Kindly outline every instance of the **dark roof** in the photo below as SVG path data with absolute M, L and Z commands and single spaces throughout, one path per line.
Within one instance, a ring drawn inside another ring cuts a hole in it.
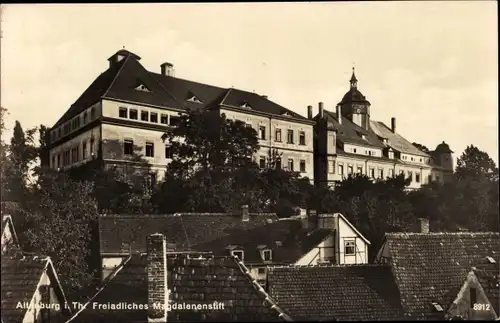
M 212 251 L 216 255 L 229 255 L 228 245 L 237 246 L 239 250 L 244 250 L 244 263 L 249 264 L 264 264 L 263 260 L 260 253 L 261 249 L 272 249 L 272 264 L 287 264 L 294 263 L 334 232 L 332 230 L 322 229 L 311 230 L 302 228 L 301 220 L 297 219 L 283 219 L 276 222 L 262 226 L 257 227 L 244 232 L 225 236 L 215 240 L 199 245 L 195 246 L 195 250 L 206 251 Z
M 324 110 L 324 117 L 326 118 L 326 122 L 329 123 L 329 128 L 335 129 L 337 132 L 337 139 L 342 142 L 356 144 L 368 147 L 385 148 L 385 146 L 378 136 L 371 128 L 367 130 L 357 125 L 347 118 L 342 115 L 342 124 L 339 124 L 337 116 L 332 112 Z M 319 114 L 313 119 L 319 120 Z M 366 139 L 362 138 L 361 134 L 365 134 Z
M 250 214 L 250 221 L 242 221 L 241 216 L 222 213 L 185 213 L 177 215 L 108 215 L 99 217 L 100 247 L 101 253 L 129 253 L 129 247 L 131 252 L 146 252 L 146 236 L 155 233 L 161 233 L 165 235 L 169 243 L 174 243 L 176 251 L 192 249 L 193 246 L 228 235 L 242 232 L 266 224 L 270 221 L 277 221 L 278 217 L 274 214 Z
M 358 87 L 351 87 L 349 91 L 344 95 L 341 102 L 339 103 L 341 104 L 349 102 L 357 102 L 366 104 L 370 104 L 368 100 L 366 100 L 366 97 L 356 88 Z
M 119 50 L 114 54 L 107 59 L 110 60 L 118 55 L 122 55 L 126 57 L 129 56 L 131 56 L 137 60 L 139 60 L 142 58 L 137 55 L 127 50 L 123 49 Z
M 474 273 L 478 279 L 488 299 L 492 305 L 497 315 L 500 313 L 500 263 L 496 261 L 492 263 L 487 257 L 480 262 L 476 264 L 473 268 Z
M 254 111 L 277 115 L 282 115 L 285 111 L 295 119 L 306 120 L 308 119 L 257 94 L 235 89 L 223 88 L 155 73 L 147 70 L 139 63 L 140 57 L 126 50 L 120 50 L 109 59 L 118 54 L 126 56 L 123 60 L 113 64 L 103 73 L 96 78 L 93 82 L 56 123 L 54 127 L 58 126 L 71 119 L 103 98 L 122 100 L 182 110 L 189 108 L 197 108 L 224 104 L 238 108 L 241 102 L 247 102 Z M 202 103 L 195 103 L 186 101 L 189 92 L 195 95 Z M 141 84 L 145 85 L 150 91 L 139 91 L 134 89 Z
M 169 277 L 168 286 L 171 291 L 170 300 L 177 303 L 194 304 L 212 304 L 216 302 L 224 302 L 224 308 L 219 310 L 209 310 L 191 311 L 174 309 L 168 313 L 168 322 L 179 321 L 249 321 L 277 321 L 290 320 L 274 303 L 263 289 L 250 276 L 247 268 L 233 257 L 210 257 L 194 258 L 179 254 L 168 256 Z M 123 267 L 118 268 L 115 276 L 110 279 L 104 287 L 90 302 L 102 304 L 113 303 L 144 304 L 148 303 L 146 256 L 133 255 Z M 109 322 L 113 321 L 128 322 L 147 322 L 147 315 L 146 310 L 107 311 L 96 309 L 89 306 L 75 316 L 70 322 Z
M 62 305 L 67 302 L 61 288 L 51 262 L 48 257 L 42 258 L 35 256 L 28 256 L 18 253 L 15 255 L 1 257 L 1 316 L 3 322 L 16 323 L 23 321 L 27 309 L 26 307 L 16 308 L 18 303 L 31 302 L 32 299 L 43 274 L 46 270 L 50 271 L 49 278 L 53 279 L 51 284 Z
M 400 152 L 405 153 L 426 157 L 431 157 L 430 155 L 422 151 L 416 147 L 411 143 L 403 137 L 397 133 L 392 132 L 390 128 L 381 121 L 370 121 L 371 127 L 375 133 L 381 137 L 388 139 L 389 146 L 396 150 Z
M 295 320 L 396 320 L 404 318 L 398 290 L 396 286 L 389 266 L 377 265 L 349 265 L 347 266 L 306 266 L 284 267 L 270 267 L 268 271 L 268 292 L 277 303 L 281 307 Z
M 435 318 L 435 313 L 431 303 L 436 301 L 447 310 L 450 295 L 461 286 L 471 267 L 487 256 L 493 257 L 496 261 L 500 261 L 500 234 L 487 232 L 481 233 L 459 232 L 452 233 L 392 233 L 385 236 L 390 255 L 390 261 L 392 265 L 395 278 L 401 294 L 402 304 L 406 314 L 416 318 Z
M 453 152 L 450 148 L 448 144 L 447 145 L 444 141 L 440 144 L 439 144 L 433 152 L 438 154 L 445 153 L 453 153 Z

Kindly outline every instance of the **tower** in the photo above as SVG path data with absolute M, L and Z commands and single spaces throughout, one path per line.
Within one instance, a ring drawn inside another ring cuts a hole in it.
M 447 170 L 449 170 L 453 171 L 454 166 L 453 163 L 453 158 L 452 156 L 453 152 L 450 148 L 448 144 L 447 145 L 444 141 L 436 147 L 432 154 L 436 163 Z
M 352 121 L 352 122 L 365 129 L 369 129 L 370 123 L 370 103 L 365 97 L 358 89 L 358 81 L 355 75 L 354 66 L 352 74 L 350 81 L 350 89 L 344 96 L 339 104 L 341 107 L 342 115 Z

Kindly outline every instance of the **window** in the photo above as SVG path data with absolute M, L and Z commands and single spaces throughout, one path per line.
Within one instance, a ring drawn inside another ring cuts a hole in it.
M 294 171 L 294 163 L 293 159 L 289 158 L 288 161 L 288 170 L 290 171 Z
M 243 250 L 233 250 L 232 253 L 233 256 L 238 257 L 239 260 L 243 261 L 244 259 L 244 254 Z
M 355 148 L 353 148 L 353 152 L 356 153 L 357 151 L 357 149 Z
M 429 174 L 428 177 L 428 183 L 431 183 L 432 181 L 432 174 Z
M 353 240 L 348 240 L 350 241 L 345 241 L 345 255 L 355 255 L 355 241 Z
M 353 173 L 353 166 L 348 166 L 348 175 L 352 175 Z
M 151 112 L 150 117 L 150 121 L 154 123 L 157 123 L 158 121 L 158 114 L 154 112 Z
M 368 151 L 368 155 L 371 156 L 372 156 L 372 151 Z
M 404 175 L 404 170 L 400 170 L 399 174 L 400 172 L 400 175 Z
M 96 108 L 92 107 L 90 113 L 90 120 L 93 120 L 95 117 L 95 109 Z
M 64 153 L 63 158 L 63 165 L 65 166 L 70 164 L 70 150 L 66 150 Z
M 87 119 L 88 115 L 87 117 L 87 112 L 86 110 L 83 114 L 83 123 L 86 124 L 88 120 Z
M 362 166 L 358 166 L 357 168 L 357 172 L 358 174 L 362 174 L 363 173 L 363 169 Z
M 170 159 L 174 158 L 173 157 L 173 155 L 172 150 L 170 145 L 166 145 L 165 148 L 165 158 Z
M 477 303 L 477 293 L 476 288 L 471 287 L 469 290 L 470 296 L 470 307 L 473 308 L 475 303 Z
M 259 163 L 260 168 L 265 168 L 266 164 L 266 157 L 264 156 L 260 156 Z
M 277 169 L 281 169 L 282 167 L 282 162 L 280 157 L 276 158 L 275 168 Z
M 343 176 L 344 174 L 344 165 L 340 164 L 338 165 L 339 175 Z
M 435 181 L 439 183 L 440 181 L 440 177 L 441 176 L 437 175 L 436 174 Z
M 421 174 L 417 173 L 415 175 L 415 181 L 418 183 L 420 183 L 420 175 Z
M 147 111 L 141 111 L 141 121 L 149 121 L 149 112 Z
M 370 176 L 371 178 L 375 178 L 375 169 L 374 168 L 370 168 Z
M 413 175 L 412 171 L 408 171 L 408 177 L 410 180 L 411 182 L 413 179 Z
M 147 142 L 146 145 L 146 157 L 154 157 L 154 144 L 149 142 Z
M 128 110 L 127 108 L 121 107 L 119 109 L 119 117 L 122 118 L 127 118 Z
M 124 143 L 124 154 L 127 155 L 133 155 L 134 150 L 133 148 L 134 144 L 132 140 L 125 140 Z
M 415 158 L 411 157 L 411 161 L 415 160 L 413 159 Z
M 85 140 L 82 144 L 82 158 L 85 160 L 87 157 L 87 143 Z
M 389 169 L 389 177 L 394 177 L 394 169 Z
M 379 178 L 382 179 L 384 178 L 384 173 L 383 169 L 379 169 Z
M 281 129 L 277 128 L 275 131 L 275 141 L 277 142 L 281 142 L 282 140 L 282 136 Z
M 93 156 L 94 154 L 94 139 L 91 139 L 90 144 L 90 156 Z
M 294 142 L 294 133 L 292 129 L 289 129 L 287 132 L 287 143 L 289 144 L 293 144 Z
M 329 161 L 329 170 L 328 170 L 330 174 L 335 174 L 335 161 Z
M 79 160 L 79 147 L 78 145 L 75 149 L 74 147 L 75 158 L 75 162 L 78 162 Z
M 61 128 L 58 128 L 58 136 L 60 139 L 61 135 Z
M 138 111 L 135 109 L 130 109 L 129 112 L 129 118 L 135 120 L 139 119 L 138 118 Z
M 59 153 L 57 156 L 57 167 L 61 167 L 61 157 Z
M 305 171 L 306 173 L 306 161 L 304 160 L 300 160 L 300 172 L 304 173 Z
M 176 116 L 170 116 L 170 125 L 173 126 L 177 126 L 179 124 L 180 120 L 180 118 Z
M 54 154 L 52 157 L 52 168 L 56 168 L 57 166 L 55 162 L 56 162 L 56 157 Z
M 272 261 L 272 251 L 270 250 L 264 250 L 262 253 L 263 262 L 264 261 Z
M 259 126 L 259 137 L 261 140 L 265 140 L 266 138 L 266 127 L 264 126 Z
M 304 131 L 300 131 L 299 136 L 299 145 L 303 145 L 307 144 L 305 142 L 305 133 Z
M 261 275 L 265 275 L 266 273 L 266 268 L 258 268 L 258 274 Z
M 163 124 L 168 124 L 168 115 L 164 114 L 161 114 L 160 119 L 160 123 Z

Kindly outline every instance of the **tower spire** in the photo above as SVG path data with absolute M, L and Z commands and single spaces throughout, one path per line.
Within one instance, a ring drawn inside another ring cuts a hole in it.
M 350 80 L 351 88 L 356 88 L 357 86 L 357 81 L 358 81 L 355 75 L 355 69 L 353 65 L 352 70 L 352 75 Z

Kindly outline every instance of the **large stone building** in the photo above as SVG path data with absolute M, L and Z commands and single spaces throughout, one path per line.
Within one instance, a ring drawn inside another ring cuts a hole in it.
M 167 63 L 161 64 L 160 73 L 148 71 L 141 65 L 139 56 L 125 50 L 120 50 L 109 58 L 109 68 L 99 75 L 51 129 L 50 165 L 55 169 L 65 169 L 81 165 L 96 159 L 108 165 L 123 167 L 134 164 L 134 157 L 138 152 L 149 163 L 157 179 L 161 179 L 172 156 L 168 145 L 162 139 L 162 134 L 176 125 L 180 114 L 190 108 L 212 109 L 225 114 L 227 118 L 242 120 L 258 132 L 260 148 L 254 159 L 261 165 L 265 165 L 269 150 L 276 149 L 281 155 L 282 167 L 297 172 L 313 180 L 313 121 L 306 118 L 269 100 L 266 96 L 233 88 L 223 88 L 181 79 L 174 76 L 173 64 Z
M 363 174 L 375 179 L 383 179 L 397 175 L 402 174 L 411 179 L 410 189 L 415 189 L 431 181 L 444 181 L 453 171 L 453 165 L 452 152 L 446 143 L 439 144 L 435 151 L 425 152 L 419 149 L 399 134 L 396 129 L 396 118 L 391 118 L 391 128 L 380 121 L 371 120 L 371 104 L 358 89 L 354 69 L 350 82 L 350 88 L 336 107 L 335 112 L 326 110 L 320 101 L 319 106 L 319 113 L 313 118 L 312 106 L 308 106 L 308 118 L 315 120 L 315 138 L 314 142 L 315 156 L 315 181 L 317 185 L 325 185 L 330 186 L 350 175 Z

